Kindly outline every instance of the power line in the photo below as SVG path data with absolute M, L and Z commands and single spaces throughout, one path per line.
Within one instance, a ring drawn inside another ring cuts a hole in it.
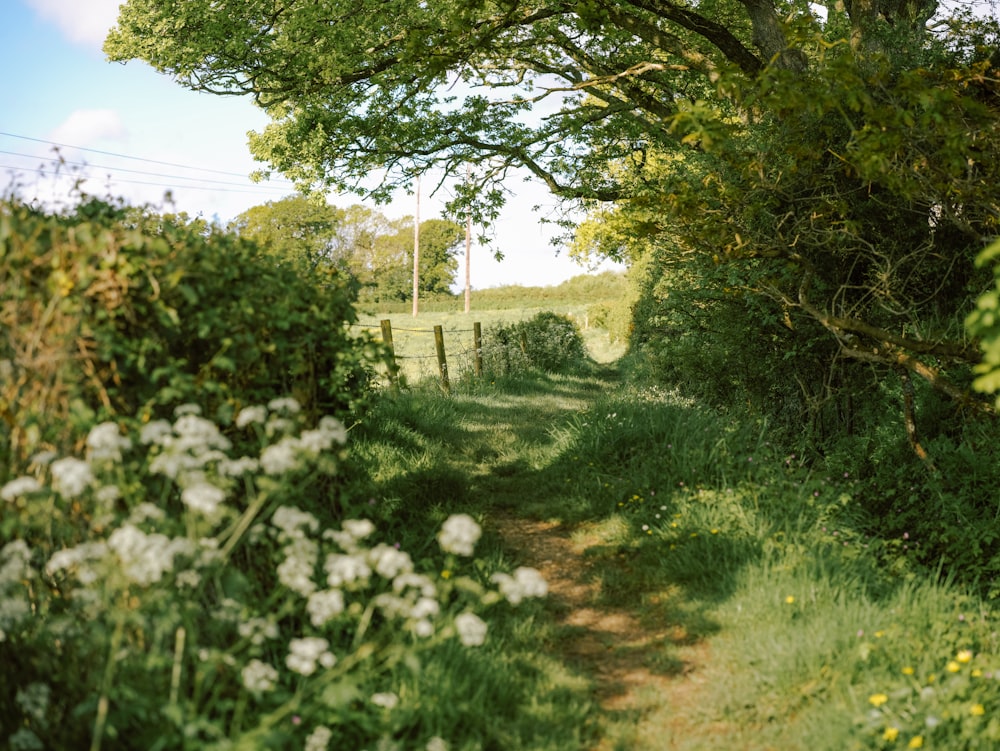
M 196 167 L 170 162 L 139 157 L 113 152 L 65 144 L 38 138 L 0 131 L 0 136 L 2 136 L 50 145 L 55 147 L 72 149 L 109 156 L 183 169 L 214 173 L 245 178 L 244 174 L 204 167 Z
M 210 190 L 222 193 L 243 193 L 261 195 L 277 195 L 272 191 L 280 189 L 274 187 L 270 193 L 267 189 L 257 188 L 223 188 L 207 185 L 184 185 L 182 186 L 173 186 L 174 189 L 193 190 Z M 162 182 L 153 182 L 115 178 L 113 182 L 156 187 L 170 191 L 171 186 Z M 17 172 L 33 172 L 39 174 L 50 174 L 47 170 L 40 168 L 27 168 L 4 164 L 0 164 L 0 169 L 8 169 Z M 99 180 L 104 179 L 83 173 L 75 176 L 83 180 Z M 67 177 L 73 176 L 67 173 Z
M 151 172 L 126 168 L 65 160 L 60 160 L 59 164 L 85 168 L 112 170 L 147 176 L 165 178 L 172 180 L 184 180 L 223 185 L 245 187 L 246 183 L 240 183 L 193 176 L 192 177 Z M 0 154 L 33 159 L 39 158 L 37 155 L 1 150 Z M 261 190 L 268 190 L 266 189 L 285 191 L 285 187 L 260 185 Z

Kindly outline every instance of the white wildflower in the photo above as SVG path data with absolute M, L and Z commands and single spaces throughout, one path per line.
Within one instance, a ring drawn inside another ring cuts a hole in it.
M 265 407 L 261 405 L 254 405 L 242 409 L 236 417 L 235 424 L 237 428 L 243 428 L 251 424 L 263 424 L 267 417 L 267 411 Z
M 323 431 L 316 429 L 302 431 L 298 439 L 297 445 L 300 450 L 314 456 L 330 449 L 334 443 L 331 435 Z
M 31 552 L 27 544 L 22 540 L 13 540 L 0 549 L 0 590 L 9 586 L 20 582 L 28 577 Z
M 202 413 L 202 409 L 200 405 L 195 403 L 186 403 L 176 407 L 174 411 L 175 417 L 180 417 L 188 415 L 199 415 Z
M 332 441 L 342 445 L 346 443 L 347 435 L 346 428 L 340 420 L 330 416 L 323 416 L 319 422 L 319 429 L 330 436 Z
M 326 667 L 331 667 L 335 660 L 328 650 L 329 642 L 325 639 L 318 637 L 304 637 L 289 641 L 289 653 L 286 659 L 286 664 L 289 669 L 304 676 L 312 675 L 315 671 L 318 664 L 322 664 Z
M 416 619 L 423 619 L 436 616 L 440 613 L 440 606 L 437 600 L 429 597 L 423 597 L 416 602 L 410 612 L 410 617 Z
M 287 539 L 296 539 L 304 537 L 309 533 L 315 533 L 319 527 L 319 523 L 315 516 L 293 506 L 281 506 L 272 514 L 271 524 L 280 530 Z
M 33 455 L 30 459 L 30 464 L 39 467 L 48 465 L 59 456 L 55 451 L 49 450 L 43 450 Z
M 200 573 L 193 569 L 187 569 L 176 574 L 175 579 L 175 583 L 177 587 L 182 588 L 195 589 L 200 585 L 202 577 Z
M 455 622 L 455 627 L 458 633 L 461 643 L 465 646 L 481 646 L 485 641 L 488 628 L 488 624 L 472 612 L 465 612 L 456 617 Z
M 310 622 L 318 629 L 343 612 L 345 606 L 343 593 L 335 588 L 316 592 L 310 595 L 307 602 L 306 609 L 310 616 Z
M 172 447 L 178 450 L 190 450 L 198 452 L 203 452 L 212 449 L 228 450 L 231 446 L 231 442 L 223 436 L 214 422 L 193 414 L 186 414 L 179 417 L 174 424 L 173 429 L 178 439 Z
M 290 414 L 297 414 L 301 409 L 299 402 L 292 397 L 273 398 L 267 405 L 270 410 L 274 412 L 286 412 Z
M 421 619 L 414 622 L 411 627 L 412 632 L 419 638 L 428 638 L 434 634 L 434 627 L 431 621 L 427 619 Z
M 300 538 L 295 540 L 284 548 L 286 558 L 277 568 L 278 580 L 287 587 L 303 596 L 307 597 L 316 590 L 316 586 L 312 578 L 318 558 L 318 545 L 313 541 L 306 538 Z
M 52 475 L 54 489 L 65 498 L 70 499 L 77 497 L 90 485 L 94 478 L 90 466 L 84 461 L 71 457 L 64 457 L 53 462 L 50 467 Z
M 0 491 L 0 499 L 11 502 L 18 498 L 40 491 L 43 487 L 34 477 L 22 476 L 10 481 L 4 485 Z
M 265 426 L 265 431 L 267 436 L 273 436 L 277 434 L 291 434 L 296 427 L 296 423 L 291 419 L 277 415 L 271 415 L 268 420 Z M 294 444 L 294 438 L 289 438 Z
M 181 494 L 181 501 L 191 510 L 201 514 L 211 520 L 220 516 L 220 506 L 225 499 L 226 495 L 225 491 L 205 481 L 197 481 L 184 488 Z
M 358 555 L 329 554 L 324 561 L 324 570 L 327 574 L 327 584 L 331 587 L 339 587 L 345 585 L 351 585 L 356 583 L 365 584 L 372 573 L 371 569 L 362 557 Z
M 142 502 L 132 509 L 129 516 L 129 520 L 135 524 L 141 524 L 148 521 L 156 522 L 161 521 L 165 518 L 165 514 L 162 509 L 150 502 Z
M 482 533 L 481 528 L 472 517 L 466 514 L 457 514 L 449 517 L 442 526 L 437 538 L 442 550 L 448 553 L 466 556 L 472 556 L 475 545 Z
M 327 726 L 320 725 L 315 728 L 305 740 L 304 751 L 326 751 L 333 736 L 332 731 Z
M 529 598 L 538 598 L 546 596 L 548 592 L 548 584 L 536 569 L 528 567 L 519 567 L 514 572 L 513 576 L 500 572 L 494 574 L 490 579 L 497 584 L 501 593 L 511 605 L 517 605 L 523 600 Z
M 121 490 L 115 485 L 106 485 L 96 489 L 94 496 L 97 501 L 103 505 L 109 506 L 119 500 L 122 496 Z
M 88 452 L 88 458 L 92 461 L 103 461 L 120 462 L 122 458 L 122 452 L 131 448 L 131 440 L 121 435 L 118 426 L 112 422 L 104 422 L 95 426 L 89 431 L 86 441 Z
M 435 583 L 427 575 L 409 572 L 405 572 L 397 576 L 393 581 L 393 590 L 398 593 L 408 588 L 418 590 L 423 597 L 432 598 L 436 596 L 437 590 Z
M 173 429 L 171 425 L 168 421 L 161 419 L 150 421 L 141 428 L 139 440 L 143 445 L 154 444 L 161 444 L 166 436 L 172 436 Z
M 429 739 L 425 747 L 425 751 L 449 751 L 449 745 L 444 739 L 439 736 L 435 736 Z
M 367 519 L 357 519 L 355 520 L 345 520 L 341 525 L 343 530 L 356 540 L 364 539 L 375 531 L 375 527 L 374 523 Z
M 249 640 L 251 644 L 258 646 L 264 644 L 266 640 L 272 640 L 278 638 L 279 632 L 276 623 L 265 618 L 258 617 L 254 617 L 238 624 L 238 632 L 240 636 Z
M 298 460 L 295 441 L 289 437 L 285 437 L 275 444 L 268 446 L 260 453 L 260 466 L 267 475 L 278 475 L 296 469 L 298 465 Z
M 160 581 L 165 573 L 172 570 L 174 557 L 178 551 L 169 538 L 157 533 L 147 535 L 132 524 L 127 523 L 110 534 L 107 546 L 116 553 L 123 565 L 123 571 L 129 579 L 141 585 L 147 585 Z
M 247 473 L 256 472 L 259 467 L 259 461 L 250 457 L 242 457 L 238 459 L 223 458 L 219 460 L 217 467 L 219 474 L 223 476 L 234 477 L 240 476 Z
M 90 562 L 104 558 L 108 551 L 106 544 L 102 542 L 89 542 L 70 548 L 66 548 L 55 552 L 49 559 L 45 567 L 46 574 L 51 576 L 60 571 L 76 569 L 78 577 L 82 583 L 89 583 L 96 577 L 96 573 L 92 572 L 86 564 Z
M 378 574 L 387 579 L 393 579 L 401 573 L 406 573 L 413 570 L 413 565 L 409 554 L 386 544 L 382 543 L 369 551 L 368 559 L 374 569 Z
M 399 696 L 392 692 L 380 692 L 372 695 L 370 699 L 371 702 L 376 705 L 390 710 L 397 706 L 399 702 Z
M 240 671 L 243 684 L 250 693 L 258 694 L 268 692 L 274 689 L 277 683 L 279 675 L 277 670 L 273 666 L 258 659 L 253 659 Z
M 409 618 L 412 610 L 412 603 L 408 600 L 386 592 L 376 595 L 371 601 L 372 606 L 380 610 L 386 618 Z

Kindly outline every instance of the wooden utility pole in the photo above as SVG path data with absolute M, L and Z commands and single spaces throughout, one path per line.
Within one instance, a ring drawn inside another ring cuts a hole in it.
M 472 219 L 471 214 L 467 218 L 466 227 L 465 250 L 465 282 L 464 313 L 469 314 L 471 310 L 471 239 Z
M 471 241 L 472 219 L 471 208 L 467 212 L 465 244 L 465 284 L 464 313 L 469 314 L 471 310 Z M 467 183 L 471 178 L 471 165 L 467 165 Z
M 420 213 L 420 178 L 418 174 L 416 181 L 416 205 L 414 221 L 413 282 L 412 294 L 413 298 L 412 309 L 412 317 L 418 317 L 419 261 L 419 235 Z

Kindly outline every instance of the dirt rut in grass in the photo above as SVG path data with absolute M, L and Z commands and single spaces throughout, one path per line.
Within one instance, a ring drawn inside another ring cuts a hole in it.
M 708 648 L 704 641 L 687 632 L 682 620 L 669 618 L 670 603 L 636 603 L 636 607 L 614 607 L 602 602 L 601 585 L 594 571 L 594 558 L 586 554 L 587 548 L 602 544 L 596 536 L 588 537 L 584 524 L 574 530 L 558 522 L 529 520 L 498 512 L 492 516 L 496 529 L 520 563 L 538 569 L 550 586 L 549 602 L 560 626 L 561 638 L 554 648 L 563 660 L 593 680 L 595 700 L 603 711 L 603 738 L 593 747 L 593 751 L 714 748 L 727 729 L 709 719 L 701 711 Z M 624 559 L 613 564 L 628 567 Z

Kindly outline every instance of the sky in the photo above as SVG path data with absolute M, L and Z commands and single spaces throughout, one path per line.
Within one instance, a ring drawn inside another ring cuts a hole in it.
M 5 70 L 3 103 L 0 107 L 0 188 L 53 205 L 68 204 L 71 186 L 83 177 L 83 190 L 92 195 L 120 197 L 133 204 L 150 204 L 168 211 L 181 211 L 225 224 L 250 207 L 292 194 L 292 186 L 281 178 L 257 185 L 247 176 L 262 165 L 250 157 L 246 134 L 265 127 L 268 118 L 246 98 L 190 92 L 138 60 L 123 64 L 108 62 L 100 49 L 108 29 L 114 25 L 120 0 L 0 0 L 0 69 Z M 519 182 L 506 186 L 515 193 L 495 227 L 495 247 L 505 255 L 503 261 L 495 261 L 492 250 L 474 241 L 471 256 L 471 285 L 474 290 L 510 284 L 551 286 L 588 271 L 549 243 L 556 230 L 539 221 L 557 205 L 540 184 Z M 390 205 L 378 208 L 391 218 L 415 214 L 416 197 L 401 195 Z M 420 220 L 439 217 L 445 196 L 421 195 Z M 343 207 L 360 202 L 356 196 L 329 196 L 330 203 Z M 460 252 L 459 285 L 465 286 L 464 252 Z M 423 184 L 434 183 L 432 174 Z

